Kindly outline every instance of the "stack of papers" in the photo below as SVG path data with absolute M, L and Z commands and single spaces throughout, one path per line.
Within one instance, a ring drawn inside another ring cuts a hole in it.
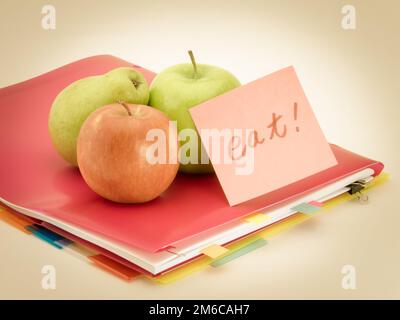
M 155 73 L 111 56 L 96 56 L 73 63 L 22 83 L 0 90 L 0 148 L 2 155 L 0 162 L 0 201 L 7 207 L 1 212 L 4 219 L 23 230 L 49 242 L 57 248 L 81 253 L 94 263 L 113 272 L 128 280 L 142 274 L 155 279 L 164 279 L 182 271 L 206 265 L 218 266 L 266 244 L 266 240 L 262 233 L 289 222 L 304 220 L 323 209 L 325 204 L 341 195 L 353 193 L 352 183 L 362 184 L 364 189 L 376 179 L 383 169 L 383 164 L 348 151 L 338 146 L 326 144 L 326 157 L 316 162 L 324 164 L 309 172 L 303 172 L 290 182 L 290 175 L 286 175 L 285 180 L 262 184 L 259 179 L 254 182 L 255 193 L 244 196 L 240 188 L 224 187 L 231 172 L 215 167 L 217 175 L 192 176 L 179 174 L 169 189 L 158 198 L 148 203 L 131 205 L 113 203 L 100 197 L 90 190 L 81 177 L 78 169 L 71 167 L 59 157 L 52 147 L 47 130 L 48 113 L 55 96 L 65 87 L 74 81 L 87 76 L 102 74 L 116 67 L 132 66 L 142 72 L 150 84 Z M 193 118 L 199 117 L 202 127 L 204 123 L 200 110 L 209 106 L 200 104 Z M 256 172 L 262 172 L 263 166 L 256 166 Z M 251 180 L 246 180 L 247 189 Z

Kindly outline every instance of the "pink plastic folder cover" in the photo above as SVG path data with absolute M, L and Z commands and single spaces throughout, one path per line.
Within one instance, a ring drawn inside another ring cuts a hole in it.
M 81 177 L 78 169 L 70 166 L 58 155 L 51 144 L 47 127 L 48 115 L 53 99 L 65 87 L 74 81 L 84 77 L 101 74 L 117 67 L 131 66 L 143 73 L 150 84 L 155 73 L 112 56 L 96 56 L 75 62 L 35 78 L 0 90 L 0 198 L 19 206 L 40 212 L 99 235 L 148 251 L 154 252 L 173 245 L 183 239 L 209 229 L 243 217 L 260 209 L 269 208 L 309 192 L 341 178 L 368 167 L 374 169 L 376 175 L 380 173 L 383 167 L 381 163 L 355 154 L 334 145 L 330 145 L 337 160 L 337 165 L 294 183 L 247 202 L 231 207 L 227 202 L 220 184 L 215 176 L 192 176 L 179 174 L 172 185 L 162 196 L 148 203 L 135 205 L 121 205 L 105 200 L 90 190 Z

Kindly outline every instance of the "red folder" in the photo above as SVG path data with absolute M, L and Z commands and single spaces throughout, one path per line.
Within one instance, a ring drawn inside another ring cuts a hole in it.
M 48 115 L 53 99 L 65 87 L 74 81 L 87 76 L 102 74 L 116 67 L 131 66 L 141 71 L 150 84 L 155 73 L 112 56 L 96 56 L 75 62 L 30 80 L 0 90 L 0 180 L 0 198 L 15 205 L 39 212 L 96 234 L 148 251 L 155 252 L 171 246 L 186 238 L 245 216 L 262 209 L 268 209 L 293 199 L 366 168 L 372 168 L 377 176 L 383 168 L 383 164 L 358 155 L 334 145 L 330 145 L 338 161 L 338 165 L 255 199 L 233 207 L 229 206 L 217 179 L 214 175 L 202 176 L 194 176 L 179 174 L 171 186 L 162 196 L 148 203 L 130 205 L 113 203 L 102 198 L 89 189 L 81 177 L 78 169 L 72 167 L 57 154 L 51 143 L 47 127 Z

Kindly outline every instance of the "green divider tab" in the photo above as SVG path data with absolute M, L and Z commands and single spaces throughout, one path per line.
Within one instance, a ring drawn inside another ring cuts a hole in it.
M 216 267 L 227 263 L 241 256 L 250 252 L 267 244 L 267 240 L 260 238 L 251 243 L 246 246 L 229 253 L 221 257 L 214 260 L 210 263 L 211 266 Z

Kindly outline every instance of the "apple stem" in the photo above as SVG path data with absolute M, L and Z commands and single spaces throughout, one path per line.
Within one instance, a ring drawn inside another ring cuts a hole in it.
M 118 103 L 122 105 L 126 110 L 129 116 L 132 116 L 132 114 L 129 108 L 129 107 L 125 102 L 119 101 Z
M 190 51 L 189 49 L 188 53 L 190 57 L 193 67 L 194 72 L 194 76 L 192 76 L 196 79 L 198 74 L 197 71 L 197 66 L 194 55 L 191 49 Z

